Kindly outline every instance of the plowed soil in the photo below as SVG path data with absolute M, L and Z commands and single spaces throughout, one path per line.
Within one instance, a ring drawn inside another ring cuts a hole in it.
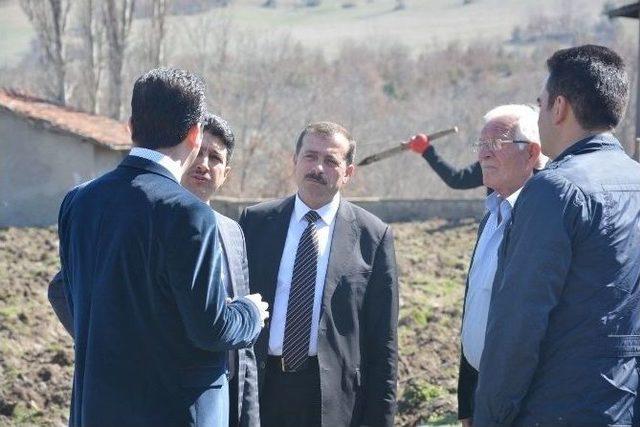
M 400 278 L 401 312 L 400 318 L 399 409 L 397 424 L 402 426 L 451 424 L 455 422 L 457 367 L 459 352 L 459 330 L 465 275 L 477 228 L 477 221 L 447 222 L 440 219 L 426 222 L 394 224 Z M 57 320 L 47 301 L 47 285 L 59 267 L 57 234 L 54 228 L 0 229 L 0 426 L 14 426 L 23 425 L 62 426 L 67 424 L 73 368 L 73 343 Z

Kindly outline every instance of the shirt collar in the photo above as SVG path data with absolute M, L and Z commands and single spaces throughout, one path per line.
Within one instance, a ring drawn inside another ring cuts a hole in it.
M 340 194 L 338 191 L 329 203 L 315 210 L 326 225 L 330 225 L 334 220 L 337 213 L 340 202 Z M 293 214 L 296 222 L 300 222 L 306 213 L 311 210 L 300 198 L 298 194 L 296 194 Z
M 133 156 L 144 158 L 160 165 L 167 169 L 174 177 L 179 184 L 183 173 L 180 163 L 157 151 L 141 147 L 133 147 L 129 154 Z
M 493 214 L 496 215 L 498 212 L 498 208 L 500 211 L 500 217 L 503 219 L 508 219 L 520 193 L 522 189 L 522 187 L 516 191 L 506 198 L 501 197 L 496 191 L 487 196 L 485 203 L 486 208 Z

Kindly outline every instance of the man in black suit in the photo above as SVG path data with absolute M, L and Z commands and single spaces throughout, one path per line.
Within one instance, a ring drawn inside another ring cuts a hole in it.
M 393 236 L 389 226 L 373 215 L 341 198 L 340 190 L 354 174 L 355 141 L 344 128 L 334 123 L 321 122 L 306 126 L 297 140 L 294 162 L 294 175 L 298 190 L 296 195 L 247 208 L 243 213 L 240 222 L 246 235 L 251 288 L 253 292 L 260 292 L 274 308 L 272 319 L 255 346 L 259 369 L 261 421 L 263 426 L 392 426 L 396 407 L 398 290 Z
M 222 256 L 217 221 L 211 209 L 179 184 L 181 176 L 194 160 L 200 148 L 202 137 L 201 123 L 204 115 L 204 85 L 199 78 L 183 70 L 155 69 L 140 77 L 134 85 L 130 126 L 135 147 L 116 169 L 71 191 L 63 200 L 59 218 L 61 274 L 73 322 L 72 328 L 75 341 L 75 367 L 70 424 L 76 426 L 219 426 L 228 424 L 227 350 L 251 346 L 266 315 L 266 305 L 257 294 L 228 302 L 222 279 Z

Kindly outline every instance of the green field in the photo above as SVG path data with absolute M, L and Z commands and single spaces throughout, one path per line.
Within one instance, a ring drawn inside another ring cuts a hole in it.
M 205 16 L 214 21 L 224 14 L 236 28 L 253 32 L 261 36 L 285 34 L 309 47 L 320 47 L 329 55 L 345 43 L 359 42 L 376 43 L 401 43 L 415 50 L 427 48 L 439 48 L 454 42 L 467 43 L 472 41 L 489 40 L 508 41 L 515 27 L 525 25 L 531 17 L 572 15 L 579 18 L 596 19 L 602 16 L 604 0 L 475 0 L 463 6 L 463 0 L 406 0 L 406 9 L 395 11 L 396 0 L 324 0 L 320 6 L 313 8 L 303 7 L 291 0 L 280 1 L 277 8 L 271 9 L 260 7 L 264 0 L 235 0 L 229 7 L 208 12 Z M 29 48 L 34 32 L 16 0 L 0 0 L 0 64 L 10 64 L 18 60 Z M 176 37 L 191 25 L 199 25 L 202 16 L 179 17 L 170 18 L 170 27 Z M 637 23 L 632 20 L 622 20 L 629 32 L 637 31 Z M 178 36 L 173 47 L 178 49 L 184 40 Z M 347 8 L 342 7 L 346 2 L 354 6 Z M 626 2 L 616 0 L 615 5 Z

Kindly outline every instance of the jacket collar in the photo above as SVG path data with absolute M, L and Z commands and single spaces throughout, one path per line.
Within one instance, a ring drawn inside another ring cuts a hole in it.
M 118 167 L 128 167 L 137 169 L 157 174 L 165 177 L 179 184 L 175 177 L 169 170 L 157 163 L 147 159 L 140 157 L 136 156 L 128 155 L 122 161 Z
M 601 150 L 607 150 L 616 149 L 621 150 L 623 149 L 616 137 L 607 132 L 588 136 L 588 137 L 578 141 L 566 149 L 555 159 L 550 163 L 556 163 L 568 157 L 575 155 L 579 155 Z

